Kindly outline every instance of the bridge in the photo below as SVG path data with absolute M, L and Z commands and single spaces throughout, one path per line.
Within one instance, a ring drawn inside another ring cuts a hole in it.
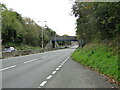
M 72 42 L 70 41 L 78 41 L 76 36 L 52 36 L 50 41 L 46 46 L 46 48 L 58 48 L 59 46 L 60 45 L 61 45 L 66 41 L 70 43 Z
M 78 41 L 76 36 L 55 36 L 51 37 L 51 40 L 54 41 Z

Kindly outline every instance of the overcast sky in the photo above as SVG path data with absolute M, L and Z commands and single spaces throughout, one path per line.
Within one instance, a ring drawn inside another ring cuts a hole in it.
M 40 25 L 41 25 L 41 23 L 37 21 L 47 21 L 46 24 L 52 29 L 58 33 L 56 34 L 62 35 L 64 34 L 73 35 L 71 36 L 75 35 L 75 25 L 76 27 L 75 22 L 76 24 L 75 19 L 75 17 L 70 15 L 71 11 L 72 3 L 70 0 L 1 0 L 2 3 L 6 4 L 7 8 L 11 8 L 15 11 L 16 11 L 22 15 L 22 17 L 29 17 L 34 20 L 34 21 Z

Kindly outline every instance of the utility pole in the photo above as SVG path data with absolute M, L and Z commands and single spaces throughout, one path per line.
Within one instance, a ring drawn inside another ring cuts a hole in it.
M 44 44 L 43 41 L 43 26 L 42 29 L 42 50 L 44 48 L 43 45 Z
M 44 29 L 43 31 L 44 27 L 43 23 L 48 22 L 46 21 L 37 21 L 42 23 L 42 49 L 44 49 L 44 42 L 43 38 L 44 40 L 43 35 L 43 33 Z

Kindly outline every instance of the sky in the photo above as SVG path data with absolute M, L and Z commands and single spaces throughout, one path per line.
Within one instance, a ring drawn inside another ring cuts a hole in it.
M 75 26 L 76 21 L 75 17 L 71 15 L 72 8 L 72 4 L 71 0 L 0 0 L 0 2 L 4 3 L 5 5 L 6 3 L 7 8 L 12 8 L 14 12 L 15 11 L 22 15 L 22 17 L 29 17 L 34 20 L 37 24 L 41 25 L 45 25 L 45 24 L 50 28 L 57 32 L 58 35 L 62 35 L 66 34 L 72 36 L 76 35 L 75 34 L 75 30 L 76 24 Z M 48 21 L 46 22 L 42 23 L 43 21 Z M 38 22 L 39 21 L 41 22 Z

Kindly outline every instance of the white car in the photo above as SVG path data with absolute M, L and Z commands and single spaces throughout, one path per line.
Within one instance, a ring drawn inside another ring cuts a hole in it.
M 18 50 L 13 47 L 5 47 L 2 52 L 11 52 L 16 51 Z

